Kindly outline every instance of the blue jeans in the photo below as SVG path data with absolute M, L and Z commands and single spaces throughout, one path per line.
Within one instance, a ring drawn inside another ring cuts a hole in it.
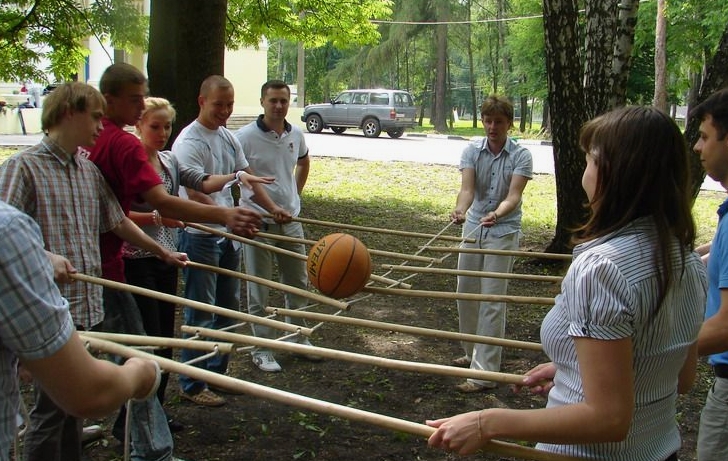
M 210 271 L 188 268 L 184 268 L 185 284 L 185 297 L 191 300 L 202 302 L 233 310 L 240 311 L 240 280 L 236 278 L 220 275 Z M 186 252 L 191 261 L 236 271 L 240 270 L 242 249 L 234 247 L 233 242 L 206 234 L 194 234 L 182 231 L 179 245 L 180 251 Z M 235 321 L 230 318 L 191 308 L 184 307 L 184 316 L 186 325 L 215 329 L 219 329 L 233 325 Z M 226 353 L 195 363 L 197 367 L 221 374 L 226 373 L 229 357 Z M 206 383 L 180 374 L 180 384 L 184 393 L 196 394 L 205 389 Z M 204 353 L 182 348 L 181 355 L 182 362 L 188 362 Z
M 130 431 L 131 447 L 131 459 L 135 461 L 165 461 L 171 459 L 174 442 L 167 421 L 166 415 L 159 400 L 156 395 L 146 400 L 133 402 L 131 406 Z M 133 297 L 130 293 L 104 288 L 103 295 L 105 317 L 102 329 L 109 332 L 140 335 L 145 335 L 140 314 Z M 125 426 L 120 414 L 115 424 L 116 432 Z M 115 433 L 115 437 L 122 434 Z

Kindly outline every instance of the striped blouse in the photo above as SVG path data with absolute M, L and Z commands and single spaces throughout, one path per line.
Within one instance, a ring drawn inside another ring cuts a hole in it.
M 615 461 L 662 461 L 679 449 L 681 442 L 675 418 L 678 376 L 689 347 L 696 339 L 703 317 L 707 285 L 705 269 L 696 253 L 686 254 L 684 268 L 681 263 L 681 251 L 676 241 L 670 250 L 674 269 L 672 283 L 656 316 L 659 286 L 658 269 L 652 255 L 657 244 L 657 234 L 651 218 L 640 218 L 614 233 L 577 246 L 574 251 L 574 260 L 562 283 L 561 293 L 556 297 L 556 304 L 543 321 L 541 335 L 545 351 L 557 367 L 554 385 L 549 394 L 547 408 L 581 402 L 584 397 L 573 337 L 585 337 L 604 340 L 632 339 L 633 356 L 635 408 L 629 433 L 623 442 L 571 445 L 539 444 L 538 449 L 579 457 Z

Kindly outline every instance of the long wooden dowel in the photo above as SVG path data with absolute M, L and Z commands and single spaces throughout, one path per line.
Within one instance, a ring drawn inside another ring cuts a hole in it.
M 426 438 L 434 433 L 435 429 L 429 426 L 333 403 L 315 399 L 230 377 L 130 348 L 111 342 L 88 337 L 88 345 L 94 349 L 128 358 L 137 357 L 156 361 L 164 370 L 188 376 L 231 391 L 244 393 L 252 396 L 319 413 L 329 415 Z M 578 458 L 568 457 L 496 440 L 491 440 L 482 449 L 502 456 L 513 457 L 536 461 L 588 461 Z
M 123 334 L 89 331 L 78 332 L 82 338 L 89 337 L 111 341 L 127 345 L 140 346 L 150 346 L 168 348 L 179 348 L 211 352 L 217 349 L 220 353 L 227 354 L 231 353 L 235 350 L 233 344 L 229 343 L 207 341 L 164 337 Z
M 293 220 L 301 223 L 317 225 L 327 227 L 377 233 L 382 233 L 392 235 L 433 239 L 433 238 L 450 241 L 460 242 L 464 241 L 468 243 L 475 243 L 475 239 L 471 238 L 463 239 L 458 236 L 439 235 L 424 233 L 380 228 L 356 225 L 332 222 L 298 217 L 294 217 Z
M 523 380 L 523 375 L 478 370 L 426 363 L 411 362 L 325 348 L 269 339 L 206 328 L 182 325 L 181 331 L 233 343 L 250 345 L 300 354 L 316 355 L 321 357 L 397 370 L 448 376 L 478 379 L 509 384 L 521 384 Z
M 390 270 L 414 273 L 428 273 L 442 275 L 450 275 L 489 278 L 510 279 L 516 280 L 537 281 L 560 283 L 564 278 L 560 276 L 551 276 L 524 274 L 495 272 L 481 271 L 463 270 L 401 265 L 381 264 L 382 269 Z
M 266 313 L 301 318 L 318 322 L 322 322 L 343 324 L 421 336 L 460 341 L 472 342 L 525 350 L 543 351 L 543 346 L 539 343 L 527 342 L 472 334 L 468 334 L 397 324 L 343 316 L 273 307 L 265 307 Z
M 305 290 L 270 280 L 260 277 L 250 275 L 240 272 L 200 263 L 188 261 L 187 266 L 193 268 L 201 269 L 236 278 L 252 282 L 272 288 L 304 297 L 313 301 L 345 310 L 349 308 L 348 303 Z
M 538 252 L 534 252 L 513 250 L 501 250 L 491 249 L 471 248 L 449 247 L 439 246 L 424 246 L 419 248 L 428 251 L 454 253 L 463 253 L 486 254 L 509 256 L 536 258 L 562 260 L 572 260 L 572 255 L 565 254 Z
M 266 248 L 270 246 L 248 238 L 238 236 L 234 234 L 222 231 L 197 223 L 185 223 L 187 226 L 212 234 L 249 244 L 261 247 L 265 246 Z M 416 261 L 430 263 L 440 263 L 439 259 L 435 258 L 402 253 L 393 252 L 381 250 L 369 249 L 370 254 L 380 256 L 392 257 L 398 259 Z M 311 240 L 299 239 L 302 243 L 314 244 L 315 242 Z
M 492 295 L 484 294 L 462 293 L 435 291 L 419 290 L 407 290 L 391 288 L 365 287 L 362 291 L 378 294 L 426 298 L 435 298 L 442 299 L 484 301 L 493 302 L 501 302 L 527 304 L 552 305 L 556 304 L 554 298 L 505 295 Z
M 131 285 L 79 273 L 69 274 L 74 279 L 103 286 L 120 291 L 124 291 L 172 303 L 187 306 L 196 309 L 231 318 L 251 323 L 254 323 L 285 331 L 294 332 L 299 332 L 309 337 L 313 332 L 310 328 L 306 328 L 299 326 L 266 318 L 220 307 L 185 298 Z

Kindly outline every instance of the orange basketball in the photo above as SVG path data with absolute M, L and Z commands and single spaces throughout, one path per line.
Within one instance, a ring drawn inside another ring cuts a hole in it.
M 365 245 L 354 236 L 344 233 L 334 233 L 323 237 L 309 251 L 307 262 L 307 270 L 310 281 L 324 295 L 334 298 L 346 298 L 358 292 L 365 286 L 371 274 L 371 258 Z

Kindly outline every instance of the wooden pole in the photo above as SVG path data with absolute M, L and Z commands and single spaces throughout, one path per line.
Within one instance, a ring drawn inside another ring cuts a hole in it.
M 255 283 L 297 295 L 319 303 L 335 307 L 339 309 L 345 310 L 349 308 L 348 303 L 344 302 L 302 289 L 294 287 L 260 277 L 250 275 L 240 272 L 195 262 L 188 260 L 187 266 L 193 268 L 205 270 Z
M 555 304 L 555 298 L 518 296 L 506 295 L 494 295 L 467 293 L 458 293 L 437 291 L 417 290 L 408 290 L 393 288 L 364 287 L 362 291 L 378 294 L 415 297 L 437 298 L 439 299 L 466 300 L 528 304 L 551 305 Z
M 222 354 L 230 354 L 235 350 L 234 345 L 230 343 L 226 343 L 187 339 L 163 337 L 125 334 L 109 333 L 90 331 L 83 331 L 78 333 L 82 338 L 89 337 L 135 346 L 150 346 L 166 348 L 179 348 L 211 352 L 217 350 Z
M 373 356 L 313 346 L 309 346 L 283 341 L 275 340 L 199 327 L 181 325 L 181 331 L 233 343 L 244 344 L 290 352 L 303 355 L 308 354 L 333 359 L 397 370 L 484 380 L 509 384 L 522 384 L 524 376 L 515 374 L 478 370 L 425 363 L 419 363 Z
M 123 346 L 115 343 L 94 338 L 86 338 L 90 347 L 104 352 L 129 358 L 138 357 L 156 361 L 166 371 L 185 375 L 234 392 L 242 392 L 252 396 L 319 413 L 368 424 L 390 430 L 427 438 L 435 432 L 434 428 L 421 424 L 307 397 L 230 377 Z M 515 457 L 537 461 L 587 461 L 587 460 L 550 453 L 519 445 L 495 440 L 490 440 L 482 449 L 502 456 Z
M 543 351 L 542 345 L 537 343 L 513 340 L 508 339 L 445 331 L 377 321 L 304 311 L 272 307 L 266 307 L 266 312 L 274 314 L 307 319 L 318 322 L 326 322 L 350 325 L 421 336 L 494 345 L 504 347 L 537 351 Z
M 309 337 L 313 332 L 310 328 L 306 328 L 299 326 L 237 311 L 232 310 L 209 304 L 191 300 L 181 297 L 131 285 L 78 273 L 69 275 L 74 279 L 103 286 L 121 291 L 124 291 L 172 303 L 187 306 L 196 309 L 251 323 L 255 323 L 277 329 L 296 333 L 299 332 Z
M 564 278 L 560 276 L 550 276 L 510 273 L 450 269 L 427 267 L 399 265 L 381 264 L 382 268 L 387 270 L 400 271 L 414 273 L 426 273 L 442 275 L 449 275 L 490 278 L 511 279 L 515 280 L 538 281 L 560 283 Z
M 379 228 L 340 223 L 296 217 L 292 220 L 303 223 L 342 229 L 354 230 L 367 232 L 380 233 L 410 237 L 437 239 L 449 241 L 460 242 L 464 241 L 468 243 L 475 243 L 475 239 L 469 238 L 464 239 L 458 236 L 438 235 L 433 234 L 407 231 Z
M 487 254 L 509 256 L 563 260 L 572 260 L 572 255 L 565 254 L 538 252 L 510 250 L 498 250 L 492 249 L 470 248 L 449 247 L 437 246 L 424 246 L 420 248 L 423 250 L 438 252 L 455 253 L 464 253 Z

